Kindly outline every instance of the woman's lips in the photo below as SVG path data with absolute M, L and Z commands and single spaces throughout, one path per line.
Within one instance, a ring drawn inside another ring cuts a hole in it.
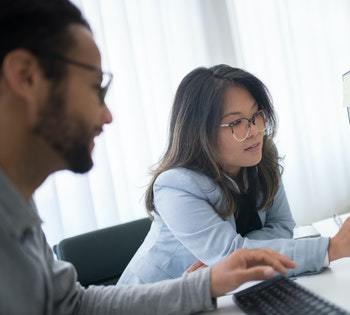
M 256 143 L 250 146 L 245 149 L 244 150 L 244 151 L 253 152 L 260 150 L 260 143 Z

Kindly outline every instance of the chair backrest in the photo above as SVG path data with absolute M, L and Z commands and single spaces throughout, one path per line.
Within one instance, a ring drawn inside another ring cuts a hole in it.
M 85 287 L 92 284 L 100 285 L 101 284 L 115 284 L 133 256 L 142 243 L 150 227 L 152 221 L 148 218 L 138 220 L 98 230 L 62 240 L 54 249 L 59 259 L 71 262 L 76 268 L 78 275 L 78 281 Z

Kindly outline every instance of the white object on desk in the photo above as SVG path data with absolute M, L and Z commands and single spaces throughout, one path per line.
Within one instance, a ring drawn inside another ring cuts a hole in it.
M 319 237 L 322 235 L 311 225 L 307 225 L 309 226 L 301 226 L 294 228 L 293 233 L 293 237 L 294 239 L 307 238 L 315 237 Z
M 347 108 L 348 117 L 349 123 L 350 121 L 350 71 L 346 72 L 348 73 L 343 74 L 343 106 Z
M 320 232 L 321 236 L 326 237 L 332 237 L 338 232 L 339 228 L 339 227 L 334 218 L 332 218 L 334 217 L 330 218 L 313 223 L 312 225 L 316 230 Z M 339 216 L 343 222 L 349 217 L 350 217 L 350 213 L 346 213 L 346 214 L 339 215 Z
M 346 213 L 341 215 L 333 215 L 333 217 L 315 222 L 310 225 L 305 226 L 301 226 L 294 228 L 293 233 L 293 239 L 308 238 L 317 237 L 321 236 L 326 237 L 333 237 L 338 231 L 340 227 L 342 222 L 344 222 L 349 216 L 350 218 L 350 213 Z
M 350 107 L 350 71 L 346 72 L 348 73 L 343 74 L 343 106 L 346 107 Z

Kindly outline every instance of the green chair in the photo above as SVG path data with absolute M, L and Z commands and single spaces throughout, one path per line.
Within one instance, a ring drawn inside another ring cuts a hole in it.
M 115 284 L 133 256 L 142 243 L 146 235 L 150 228 L 151 222 L 150 218 L 146 218 L 98 230 L 62 240 L 59 244 L 54 246 L 54 251 L 59 259 L 71 262 L 76 268 L 78 275 L 78 280 L 82 285 L 86 287 L 90 285 L 102 285 Z

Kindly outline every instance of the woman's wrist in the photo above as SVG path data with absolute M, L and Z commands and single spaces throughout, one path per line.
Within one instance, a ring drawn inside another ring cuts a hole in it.
M 328 248 L 328 254 L 329 262 L 339 259 L 341 257 L 338 257 L 337 243 L 335 239 L 334 238 L 330 238 Z

